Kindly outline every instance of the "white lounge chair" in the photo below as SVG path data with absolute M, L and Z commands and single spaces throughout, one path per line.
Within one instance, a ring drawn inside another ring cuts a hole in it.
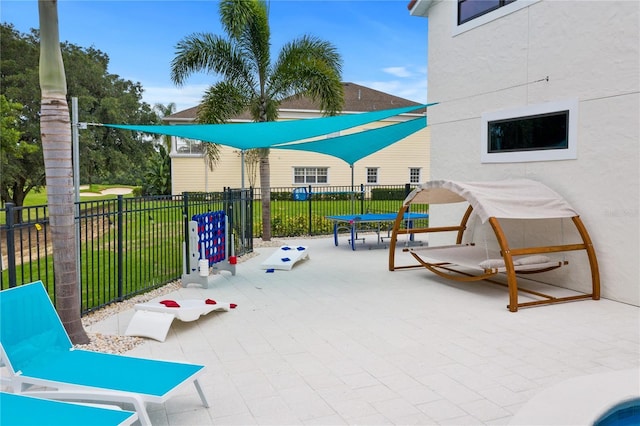
M 0 291 L 0 356 L 9 374 L 8 382 L 15 393 L 26 393 L 30 395 L 59 399 L 127 403 L 133 404 L 141 424 L 147 425 L 151 423 L 145 407 L 147 403 L 164 403 L 186 384 L 193 382 L 204 406 L 209 406 L 198 380 L 206 368 L 201 365 L 146 359 L 75 349 L 72 344 L 42 283 L 38 282 Z M 28 391 L 31 386 L 47 387 L 44 391 Z
M 199 299 L 186 299 L 177 301 L 171 300 L 154 301 L 133 305 L 136 311 L 127 328 L 124 335 L 147 337 L 164 342 L 168 333 L 170 326 L 174 319 L 186 322 L 195 321 L 201 316 L 217 310 L 225 310 L 234 309 L 237 305 L 233 303 L 220 303 L 210 299 L 203 300 Z

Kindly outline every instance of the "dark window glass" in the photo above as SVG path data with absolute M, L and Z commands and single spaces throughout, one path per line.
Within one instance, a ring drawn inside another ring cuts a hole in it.
M 458 25 L 462 24 L 506 5 L 516 0 L 458 0 Z
M 378 168 L 367 168 L 367 183 L 370 184 L 376 184 L 378 181 Z
M 546 150 L 568 149 L 568 134 L 569 110 L 553 113 L 502 120 L 490 121 L 488 125 L 488 153 Z
M 410 168 L 410 183 L 420 183 L 420 168 Z

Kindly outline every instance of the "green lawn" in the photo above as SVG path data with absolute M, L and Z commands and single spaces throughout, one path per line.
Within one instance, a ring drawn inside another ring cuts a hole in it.
M 123 185 L 92 185 L 87 189 L 81 189 L 80 194 L 80 201 L 96 201 L 113 199 L 117 198 L 117 195 L 110 194 L 95 196 L 96 195 L 83 196 L 83 193 L 99 193 L 105 189 L 114 188 L 136 188 L 135 186 Z M 30 191 L 25 198 L 23 206 L 25 207 L 40 206 L 44 206 L 48 205 L 46 188 L 44 188 L 37 192 L 34 190 Z M 0 213 L 0 224 L 6 224 L 6 215 L 3 209 Z M 134 197 L 131 193 L 123 196 L 126 197 Z M 27 220 L 26 216 L 24 219 Z

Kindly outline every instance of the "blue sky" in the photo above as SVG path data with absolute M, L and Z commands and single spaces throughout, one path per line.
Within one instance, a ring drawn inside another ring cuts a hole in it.
M 186 36 L 200 31 L 223 35 L 219 20 L 217 0 L 130 0 L 126 1 L 106 0 L 59 0 L 60 39 L 84 47 L 94 46 L 110 57 L 109 72 L 128 80 L 141 83 L 145 91 L 142 99 L 151 104 L 175 102 L 179 110 L 197 105 L 206 87 L 216 81 L 215 75 L 195 74 L 189 78 L 184 86 L 177 87 L 170 81 L 170 63 L 175 55 L 175 45 Z M 332 42 L 343 57 L 343 81 L 353 82 L 418 102 L 427 102 L 427 19 L 410 16 L 407 7 L 409 0 L 296 0 L 270 0 L 270 18 L 273 58 L 283 44 L 304 34 L 310 34 Z M 18 31 L 25 32 L 38 27 L 37 0 L 0 0 L 0 17 L 3 23 L 12 23 Z

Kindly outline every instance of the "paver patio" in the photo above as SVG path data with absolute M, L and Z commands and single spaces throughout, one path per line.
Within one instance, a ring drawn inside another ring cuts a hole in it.
M 151 420 L 158 425 L 267 424 L 277 425 L 404 424 L 509 424 L 528 401 L 571 379 L 602 373 L 623 374 L 623 381 L 640 395 L 640 308 L 610 300 L 586 301 L 523 309 L 514 314 L 507 311 L 507 289 L 484 283 L 463 284 L 444 281 L 421 269 L 388 272 L 386 250 L 350 249 L 344 240 L 336 248 L 331 238 L 288 240 L 286 245 L 308 245 L 310 259 L 297 264 L 291 271 L 266 272 L 259 266 L 276 248 L 255 249 L 261 254 L 238 265 L 236 277 L 222 271 L 213 288 L 188 287 L 164 297 L 168 299 L 209 298 L 239 304 L 233 311 L 210 314 L 194 322 L 174 322 L 165 343 L 150 340 L 130 351 L 129 355 L 203 363 L 208 371 L 201 381 L 211 406 L 204 409 L 195 391 L 190 389 L 161 406 L 150 407 Z M 134 311 L 130 309 L 89 327 L 91 332 L 123 334 Z M 582 398 L 594 390 L 583 384 L 566 394 L 566 400 L 545 407 L 552 413 L 572 404 L 581 407 Z M 604 407 L 612 404 L 617 396 L 605 391 L 602 396 Z M 601 409 L 590 404 L 582 407 L 587 412 Z

